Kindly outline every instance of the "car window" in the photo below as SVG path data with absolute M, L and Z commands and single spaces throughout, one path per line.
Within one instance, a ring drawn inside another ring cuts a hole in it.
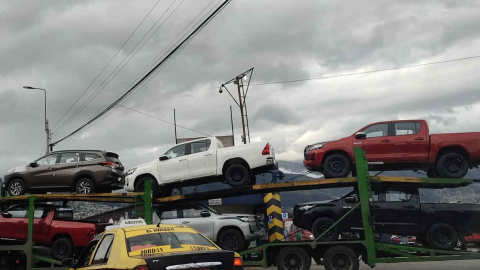
M 167 151 L 164 155 L 171 159 L 183 156 L 185 155 L 186 144 L 182 144 L 174 147 Z
M 108 255 L 110 254 L 110 250 L 114 239 L 114 235 L 112 234 L 108 234 L 104 236 L 99 245 L 91 265 L 102 264 L 103 264 L 107 263 L 108 259 Z
M 37 219 L 43 219 L 47 217 L 50 211 L 51 207 L 49 206 L 35 206 L 34 209 L 34 218 Z
M 8 212 L 9 213 L 11 214 L 13 218 L 25 218 L 27 215 L 27 206 L 25 205 L 18 205 L 20 206 L 15 206 L 9 209 Z
M 388 202 L 402 202 L 409 201 L 412 195 L 413 194 L 407 194 L 406 192 L 402 191 L 397 191 L 391 190 L 393 191 L 386 191 L 385 196 L 385 201 Z
M 419 131 L 419 127 L 418 129 L 416 124 L 419 122 L 397 122 L 399 123 L 395 123 L 395 135 L 410 135 L 417 134 Z
M 197 153 L 203 152 L 207 151 L 210 147 L 211 143 L 211 140 L 203 140 L 201 141 L 192 142 L 191 145 L 191 152 L 192 154 Z
M 155 233 L 139 235 L 127 238 L 127 251 L 130 253 L 135 251 L 139 251 L 143 249 L 169 245 L 172 249 L 175 248 L 181 248 L 183 244 L 190 245 L 198 245 L 210 247 L 215 247 L 212 243 L 201 235 L 197 233 L 183 232 L 163 232 L 159 233 Z
M 60 154 L 52 154 L 38 160 L 37 159 L 37 164 L 40 166 L 51 165 L 55 164 L 58 156 Z
M 362 131 L 366 133 L 366 138 L 372 138 L 379 137 L 388 136 L 388 124 L 386 123 L 384 124 L 379 124 L 371 126 Z
M 87 161 L 98 159 L 101 159 L 101 156 L 99 154 L 93 153 L 84 153 L 84 160 Z
M 76 267 L 77 268 L 85 267 L 89 266 L 90 260 L 93 253 L 97 244 L 98 244 L 98 240 L 92 240 L 84 249 L 81 254 L 77 262 Z
M 78 163 L 80 159 L 80 153 L 78 152 L 64 152 L 66 153 L 62 153 L 59 164 L 60 163 Z
M 177 210 L 169 210 L 163 211 L 162 209 L 158 208 L 157 211 L 157 215 L 158 215 L 160 219 L 173 219 L 177 218 Z
M 194 218 L 201 217 L 201 212 L 205 210 L 197 206 L 190 206 L 192 207 L 187 207 L 183 209 L 183 217 L 186 218 Z

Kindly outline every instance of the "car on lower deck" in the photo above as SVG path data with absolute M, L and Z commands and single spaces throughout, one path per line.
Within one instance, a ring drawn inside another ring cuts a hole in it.
M 48 191 L 62 191 L 82 193 L 94 193 L 98 191 L 109 191 L 123 188 L 124 180 L 123 172 L 124 168 L 117 153 L 98 150 L 65 150 L 52 152 L 24 166 L 14 168 L 8 171 L 5 177 L 5 187 L 11 196 L 23 195 L 27 192 L 32 193 L 45 193 Z
M 72 270 L 122 269 L 143 270 L 175 270 L 188 269 L 243 270 L 243 263 L 241 257 L 236 253 L 229 251 L 222 250 L 208 239 L 193 229 L 186 226 L 159 224 L 161 225 L 144 225 L 110 229 L 95 237 L 85 248 L 77 260 L 70 258 L 61 261 Z
M 223 214 L 207 206 L 200 204 L 193 203 L 189 204 L 171 206 L 165 205 L 156 206 L 153 216 L 154 223 L 170 224 L 185 225 L 195 229 L 219 245 L 223 249 L 234 251 L 238 252 L 247 249 L 252 241 L 256 240 L 263 236 L 264 232 L 264 226 L 262 218 L 260 216 L 249 214 Z

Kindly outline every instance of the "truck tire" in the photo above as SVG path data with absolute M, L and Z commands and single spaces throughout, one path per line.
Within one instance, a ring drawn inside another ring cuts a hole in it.
M 95 192 L 95 186 L 93 181 L 89 178 L 83 178 L 79 180 L 76 185 L 75 190 L 77 194 L 91 194 Z
M 311 265 L 311 258 L 304 249 L 297 247 L 292 246 L 288 247 L 285 247 L 281 249 L 277 256 L 276 261 L 276 265 L 279 270 L 309 270 Z
M 434 223 L 427 231 L 426 238 L 429 246 L 435 249 L 448 250 L 453 249 L 456 245 L 458 241 L 458 234 L 454 228 L 450 225 L 445 223 Z
M 437 170 L 440 177 L 447 178 L 463 178 L 467 174 L 469 167 L 468 161 L 463 155 L 453 152 L 442 154 L 438 160 L 437 165 Z
M 20 179 L 14 179 L 8 183 L 8 191 L 11 196 L 13 196 L 24 195 L 26 190 L 26 186 L 24 181 Z
M 145 188 L 145 181 L 151 181 L 152 187 L 152 192 L 155 198 L 157 196 L 158 190 L 158 183 L 155 178 L 150 177 L 146 176 L 147 177 L 141 177 L 143 178 L 139 179 L 135 185 L 135 192 L 144 192 Z
M 316 219 L 312 226 L 312 232 L 315 238 L 317 238 L 327 229 L 336 222 L 335 221 L 335 220 L 331 218 L 327 217 L 323 217 Z M 323 241 L 330 241 L 337 240 L 339 236 L 339 230 L 338 226 L 336 226 L 333 228 L 326 234 L 320 239 Z
M 62 237 L 55 240 L 52 245 L 52 251 L 53 255 L 56 259 L 60 261 L 66 258 L 71 258 L 73 254 L 74 250 L 74 247 L 71 239 L 66 237 Z
M 344 155 L 340 154 L 333 154 L 328 156 L 325 160 L 323 164 L 323 173 L 326 179 L 333 178 L 339 178 L 346 177 L 350 174 L 351 170 L 351 163 L 349 159 Z
M 345 246 L 337 245 L 339 246 L 334 246 L 328 249 L 325 253 L 323 259 L 324 266 L 326 270 L 359 270 L 359 264 L 358 255 L 350 248 Z
M 225 250 L 229 250 L 231 251 L 238 252 L 242 251 L 245 245 L 245 241 L 244 236 L 239 230 L 233 229 L 227 229 L 220 233 L 220 234 L 218 238 L 218 243 L 221 248 Z
M 231 164 L 227 169 L 225 173 L 225 180 L 230 186 L 234 187 L 243 186 L 248 184 L 250 179 L 250 174 L 249 170 L 245 165 L 241 164 Z

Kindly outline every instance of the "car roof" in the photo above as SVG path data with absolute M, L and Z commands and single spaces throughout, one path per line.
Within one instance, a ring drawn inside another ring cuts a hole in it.
M 104 150 L 77 150 L 73 149 L 71 150 L 63 150 L 53 151 L 50 153 L 55 153 L 70 152 L 107 152 Z

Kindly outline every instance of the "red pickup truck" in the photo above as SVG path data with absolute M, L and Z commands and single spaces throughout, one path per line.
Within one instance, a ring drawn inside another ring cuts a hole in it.
M 54 257 L 59 260 L 66 258 L 72 257 L 75 248 L 85 247 L 93 238 L 97 234 L 103 232 L 107 224 L 99 224 L 73 221 L 73 212 L 71 208 L 54 205 L 44 204 L 35 205 L 34 212 L 34 228 L 33 241 L 37 244 L 51 246 Z M 28 238 L 28 205 L 22 204 L 12 206 L 2 213 L 0 219 L 0 238 L 24 241 Z
M 310 170 L 322 172 L 326 178 L 335 178 L 346 177 L 354 168 L 354 161 L 353 147 L 360 146 L 365 150 L 370 169 L 378 171 L 397 170 L 425 170 L 428 177 L 461 178 L 465 176 L 469 169 L 480 164 L 480 132 L 439 134 L 429 134 L 429 128 L 426 120 L 402 120 L 373 123 L 362 128 L 350 136 L 336 141 L 317 143 L 306 147 L 304 151 L 304 166 Z

